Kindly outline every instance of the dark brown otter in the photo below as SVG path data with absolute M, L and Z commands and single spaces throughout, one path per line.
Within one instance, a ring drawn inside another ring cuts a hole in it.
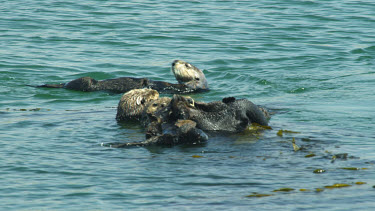
M 208 136 L 201 130 L 196 127 L 196 122 L 189 120 L 179 120 L 173 124 L 168 123 L 164 123 L 160 124 L 163 132 L 158 134 L 153 135 L 148 137 L 145 141 L 135 142 L 119 143 L 109 144 L 109 146 L 116 148 L 123 148 L 139 146 L 151 146 L 155 145 L 160 146 L 172 146 L 180 144 L 200 144 L 205 142 L 208 140 Z
M 186 119 L 191 120 L 197 123 L 197 128 L 198 128 L 204 131 L 241 132 L 246 129 L 246 127 L 254 123 L 266 126 L 268 125 L 267 113 L 265 109 L 261 110 L 257 105 L 246 99 L 242 99 L 238 100 L 233 97 L 224 98 L 222 101 L 216 101 L 208 103 L 200 102 L 195 102 L 193 107 L 191 105 L 191 99 L 178 95 L 174 95 L 171 102 L 173 114 L 175 119 Z
M 55 84 L 47 84 L 36 87 L 59 88 L 64 88 L 73 90 L 89 92 L 94 91 L 108 91 L 116 93 L 124 93 L 133 89 L 137 89 L 148 88 L 156 90 L 162 93 L 186 93 L 203 91 L 208 90 L 208 85 L 205 76 L 201 70 L 190 64 L 186 62 L 179 60 L 175 60 L 172 64 L 172 71 L 176 78 L 179 83 L 175 84 L 170 83 L 161 81 L 156 81 L 145 78 L 123 77 L 114 79 L 110 79 L 98 81 L 90 77 L 82 77 L 74 80 L 67 83 Z

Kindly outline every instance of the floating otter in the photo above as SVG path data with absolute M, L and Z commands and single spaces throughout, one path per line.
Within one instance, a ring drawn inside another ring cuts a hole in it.
M 163 146 L 173 146 L 179 144 L 199 144 L 204 143 L 208 140 L 208 136 L 201 130 L 196 127 L 196 122 L 189 120 L 179 120 L 173 124 L 163 123 L 161 127 L 163 128 L 163 133 L 151 136 L 149 136 L 145 141 L 135 142 L 119 143 L 107 144 L 111 147 L 118 148 L 123 148 L 139 146 L 150 146 L 154 145 Z
M 158 91 L 162 93 L 184 93 L 197 92 L 201 91 L 208 90 L 208 84 L 204 74 L 201 70 L 190 64 L 186 62 L 179 60 L 175 60 L 172 64 L 171 68 L 179 84 L 174 84 L 166 82 L 160 81 L 156 81 L 145 78 L 123 77 L 114 79 L 110 79 L 98 81 L 90 77 L 82 77 L 74 80 L 67 83 L 55 84 L 47 84 L 36 87 L 59 88 L 64 88 L 73 90 L 89 92 L 92 91 L 108 91 L 118 93 L 124 93 L 130 90 L 135 89 L 150 88 Z
M 192 120 L 197 123 L 197 128 L 201 129 L 204 131 L 238 132 L 242 132 L 249 124 L 256 123 L 264 126 L 268 126 L 268 118 L 267 120 L 268 113 L 265 109 L 261 109 L 250 101 L 246 99 L 242 99 L 238 100 L 233 97 L 224 98 L 222 101 L 218 101 L 207 103 L 199 102 L 195 102 L 193 107 L 191 104 L 190 99 L 175 94 L 171 102 L 172 106 L 172 112 L 176 119 L 187 119 Z

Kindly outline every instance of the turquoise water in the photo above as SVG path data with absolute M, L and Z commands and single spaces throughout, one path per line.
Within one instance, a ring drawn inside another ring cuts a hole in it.
M 0 206 L 2 210 L 247 210 L 323 210 L 370 210 L 375 208 L 374 196 L 375 174 L 375 97 L 373 89 L 375 84 L 375 3 L 371 0 L 361 0 L 219 1 L 108 1 L 90 0 L 84 1 L 18 0 L 2 2 L 0 8 L 0 147 Z M 229 96 L 248 99 L 275 112 L 270 122 L 273 129 L 254 135 L 248 133 L 228 136 L 211 136 L 207 144 L 192 147 L 188 146 L 118 149 L 101 146 L 106 143 L 144 140 L 144 132 L 139 125 L 132 123 L 119 124 L 115 121 L 116 107 L 121 96 L 104 92 L 86 93 L 62 89 L 37 89 L 26 85 L 66 82 L 86 75 L 99 79 L 130 76 L 175 82 L 169 66 L 174 59 L 185 60 L 204 70 L 211 88 L 210 92 L 190 95 L 196 100 L 209 102 Z M 323 188 L 338 183 L 348 184 L 353 186 L 336 189 Z M 276 134 L 280 130 L 289 130 L 300 133 L 285 133 L 282 137 Z M 303 149 L 294 152 L 292 138 Z M 281 188 L 293 188 L 291 192 L 272 192 Z M 263 197 L 246 197 L 254 193 L 272 195 Z M 324 169 L 324 174 L 312 173 L 317 169 Z M 347 153 L 346 158 L 338 154 Z M 366 182 L 362 186 L 355 182 Z M 359 170 L 342 169 L 351 167 Z

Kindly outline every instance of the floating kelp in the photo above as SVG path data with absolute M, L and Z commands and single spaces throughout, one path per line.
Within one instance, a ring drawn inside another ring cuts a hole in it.
M 336 154 L 332 157 L 335 157 L 337 159 L 342 159 L 346 160 L 348 157 L 348 153 L 339 153 L 337 154 Z
M 318 174 L 323 173 L 327 170 L 321 169 L 317 169 L 312 172 L 316 174 Z
M 272 127 L 268 126 L 261 125 L 256 123 L 252 123 L 251 125 L 247 126 L 243 132 L 241 133 L 244 135 L 252 134 L 255 135 L 259 135 L 259 133 L 265 130 L 272 130 Z
M 348 155 L 348 153 L 339 153 L 341 154 L 336 154 L 332 156 L 331 161 L 331 163 L 335 162 L 336 159 L 341 159 L 346 160 Z
M 272 130 L 272 127 L 270 126 L 261 125 L 257 123 L 253 123 L 248 127 L 252 127 L 256 129 L 271 130 Z
M 348 187 L 352 186 L 352 185 L 340 183 L 338 183 L 333 185 L 327 186 L 323 186 L 327 189 L 332 189 L 339 188 Z
M 318 193 L 323 191 L 326 189 L 334 189 L 347 187 L 351 187 L 353 183 L 354 184 L 359 185 L 368 184 L 365 182 L 354 182 L 350 184 L 342 183 L 338 183 L 331 185 L 325 186 L 322 188 L 308 189 L 303 189 L 305 188 L 297 189 L 301 192 L 307 192 L 314 191 Z M 248 197 L 263 197 L 272 196 L 275 194 L 262 194 L 254 192 L 255 193 L 245 196 Z M 271 192 L 290 192 L 296 190 L 292 188 L 279 188 L 281 189 L 276 189 Z M 374 188 L 375 188 L 375 186 L 371 186 Z
M 279 189 L 274 190 L 271 192 L 288 192 L 293 191 L 296 189 L 290 188 L 281 188 Z
M 363 168 L 349 167 L 344 167 L 339 169 L 350 170 L 354 171 L 359 170 L 365 170 L 369 168 Z
M 337 160 L 341 160 L 354 159 L 359 159 L 359 157 L 351 156 L 350 157 L 348 153 L 339 153 L 337 154 L 331 155 L 333 156 L 329 159 L 331 159 L 331 163 L 333 163 Z M 326 152 L 330 154 L 332 153 L 330 152 Z
M 278 136 L 282 137 L 284 133 L 292 133 L 297 134 L 301 132 L 297 132 L 288 130 L 279 130 L 277 133 Z
M 313 153 L 306 155 L 305 158 L 308 158 L 316 156 L 314 153 Z
M 294 151 L 299 151 L 301 148 L 295 143 L 295 139 L 293 136 L 292 143 Z
M 202 158 L 204 156 L 196 155 L 192 155 L 193 158 Z
M 356 185 L 360 185 L 367 184 L 366 182 L 355 182 Z
M 261 194 L 255 193 L 253 194 L 248 195 L 245 197 L 258 197 L 256 198 L 264 197 L 273 196 L 273 194 Z

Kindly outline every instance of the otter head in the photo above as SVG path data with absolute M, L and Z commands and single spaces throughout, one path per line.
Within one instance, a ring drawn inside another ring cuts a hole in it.
M 157 120 L 158 122 L 162 122 L 167 120 L 168 116 L 170 113 L 170 108 L 169 110 L 171 99 L 172 98 L 165 97 L 161 97 L 150 102 L 146 108 L 145 109 L 142 117 L 146 119 L 146 123 L 152 121 Z
M 159 98 L 159 94 L 156 90 L 150 89 L 135 89 L 125 93 L 122 97 L 118 105 L 116 118 L 118 121 L 121 120 L 125 120 L 129 119 L 138 120 L 140 119 L 145 109 L 146 109 L 150 102 Z
M 195 105 L 194 100 L 190 97 L 189 96 L 185 97 L 180 95 L 174 95 L 172 101 L 171 100 L 172 109 L 174 116 L 177 119 L 189 119 L 191 114 L 191 111 L 195 109 Z
M 175 60 L 172 64 L 172 71 L 174 74 L 178 82 L 187 86 L 190 88 L 195 89 L 208 89 L 208 83 L 202 71 L 194 66 L 186 62 L 179 60 Z

